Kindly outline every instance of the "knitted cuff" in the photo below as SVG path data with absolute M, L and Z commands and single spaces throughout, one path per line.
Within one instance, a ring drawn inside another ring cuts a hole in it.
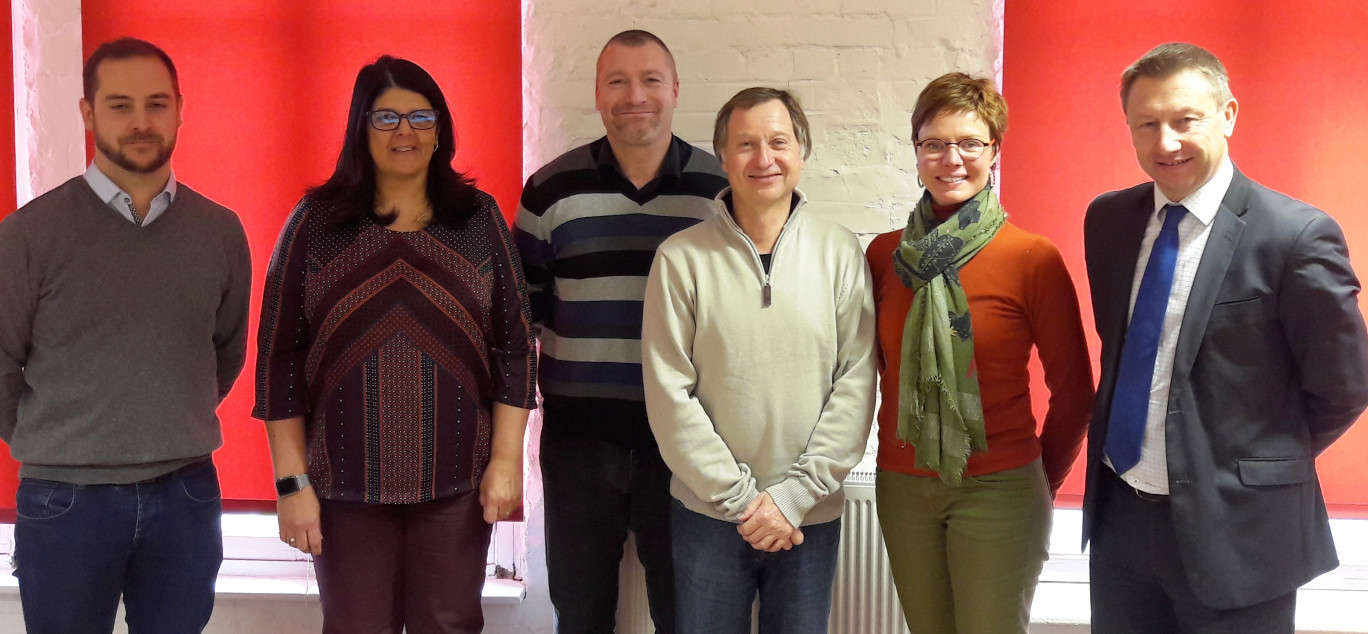
M 781 512 L 794 528 L 799 527 L 806 515 L 819 501 L 801 481 L 793 478 L 788 478 L 766 489 Z

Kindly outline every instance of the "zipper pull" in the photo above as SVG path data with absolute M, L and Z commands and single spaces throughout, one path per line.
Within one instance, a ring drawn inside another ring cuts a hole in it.
M 768 308 L 771 304 L 771 286 L 768 278 L 765 282 L 763 289 L 762 308 Z

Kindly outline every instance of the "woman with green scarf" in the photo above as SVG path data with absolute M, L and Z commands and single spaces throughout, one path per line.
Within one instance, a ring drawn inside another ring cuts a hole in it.
M 925 190 L 905 229 L 878 236 L 866 252 L 874 278 L 881 368 L 877 492 L 878 512 L 902 606 L 912 633 L 1026 633 L 1034 590 L 1048 550 L 1053 498 L 1078 453 L 1091 411 L 1094 384 L 1075 289 L 1059 251 L 1046 239 L 1011 225 L 990 183 L 1007 123 L 1007 105 L 990 81 L 952 72 L 933 81 L 921 92 L 912 117 L 918 176 Z M 1048 412 L 1038 435 L 1032 408 L 1028 365 L 1033 347 L 1037 349 L 1050 395 Z

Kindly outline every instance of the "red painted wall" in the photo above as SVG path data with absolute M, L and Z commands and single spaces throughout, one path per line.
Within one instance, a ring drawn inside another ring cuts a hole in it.
M 352 84 L 359 68 L 385 52 L 414 60 L 432 73 L 442 87 L 456 119 L 458 142 L 457 169 L 470 170 L 483 188 L 495 196 L 508 218 L 514 214 L 521 183 L 521 9 L 519 0 L 460 2 L 426 0 L 391 5 L 367 0 L 201 0 L 192 4 L 177 0 L 83 0 L 84 53 L 88 56 L 100 42 L 126 35 L 147 39 L 165 48 L 177 65 L 185 98 L 184 121 L 173 163 L 178 179 L 239 213 L 247 229 L 254 258 L 254 297 L 260 297 L 264 271 L 283 221 L 306 187 L 320 182 L 329 174 L 340 150 Z M 274 500 L 271 470 L 263 426 L 249 416 L 252 405 L 257 309 L 254 304 L 248 366 L 220 410 L 226 446 L 214 455 L 222 475 L 224 497 L 231 500 Z M 0 160 L 0 204 L 6 212 L 13 209 L 13 153 Z M 14 485 L 13 464 L 5 455 L 0 461 L 0 506 L 12 506 Z M 0 64 L 10 70 L 9 15 L 5 13 Z M 10 80 L 5 82 L 0 107 L 12 113 Z M 0 133 L 0 147 L 13 147 L 12 128 Z
M 1148 180 L 1136 163 L 1119 103 L 1119 77 L 1124 68 L 1159 42 L 1191 41 L 1214 52 L 1226 65 L 1240 109 L 1230 153 L 1238 168 L 1255 180 L 1326 210 L 1343 226 L 1361 278 L 1368 275 L 1368 215 L 1361 213 L 1363 153 L 1368 144 L 1368 79 L 1368 4 L 1359 0 L 1325 0 L 1313 3 L 1279 0 L 1251 5 L 1230 1 L 1152 0 L 1143 4 L 1073 0 L 1047 2 L 1008 1 L 1005 8 L 1004 92 L 1010 107 L 1010 129 L 1005 139 L 1002 169 L 1004 203 L 1018 225 L 1051 238 L 1062 250 L 1078 285 L 1096 363 L 1097 341 L 1092 329 L 1082 251 L 1082 216 L 1089 201 L 1097 194 Z M 1334 514 L 1368 516 L 1368 470 L 1361 468 L 1362 456 L 1368 455 L 1368 425 L 1361 422 L 1317 461 L 1326 495 Z M 1082 460 L 1063 489 L 1065 496 L 1082 493 Z M 1044 395 L 1044 385 L 1036 384 L 1037 396 Z
M 12 115 L 14 111 L 12 33 L 12 14 L 5 10 L 0 17 L 0 83 L 0 113 L 5 113 L 0 119 L 0 220 L 16 208 L 16 165 L 14 128 Z M 12 505 L 7 500 L 12 500 L 17 487 L 17 465 L 10 459 L 7 445 L 0 443 L 0 508 Z
M 0 89 L 0 111 L 8 115 L 0 118 L 4 123 L 0 127 L 0 219 L 15 209 L 16 203 L 14 129 L 12 114 L 14 110 L 12 32 L 12 16 L 10 12 L 4 12 L 0 19 L 0 81 L 3 85 Z

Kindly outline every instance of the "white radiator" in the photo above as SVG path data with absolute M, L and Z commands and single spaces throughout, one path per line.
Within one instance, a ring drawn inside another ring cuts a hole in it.
M 845 483 L 846 499 L 839 556 L 833 590 L 833 599 L 828 631 L 833 634 L 905 634 L 909 631 L 894 586 L 878 519 L 875 500 L 874 473 L 862 470 L 852 472 Z
M 846 482 L 846 502 L 839 556 L 833 589 L 833 601 L 828 629 L 831 634 L 906 634 L 908 630 L 892 579 L 876 513 L 873 472 L 861 469 L 852 472 Z M 629 538 L 621 568 L 621 588 L 617 619 L 619 634 L 647 634 L 654 631 L 649 614 L 643 569 L 637 559 L 633 541 Z

